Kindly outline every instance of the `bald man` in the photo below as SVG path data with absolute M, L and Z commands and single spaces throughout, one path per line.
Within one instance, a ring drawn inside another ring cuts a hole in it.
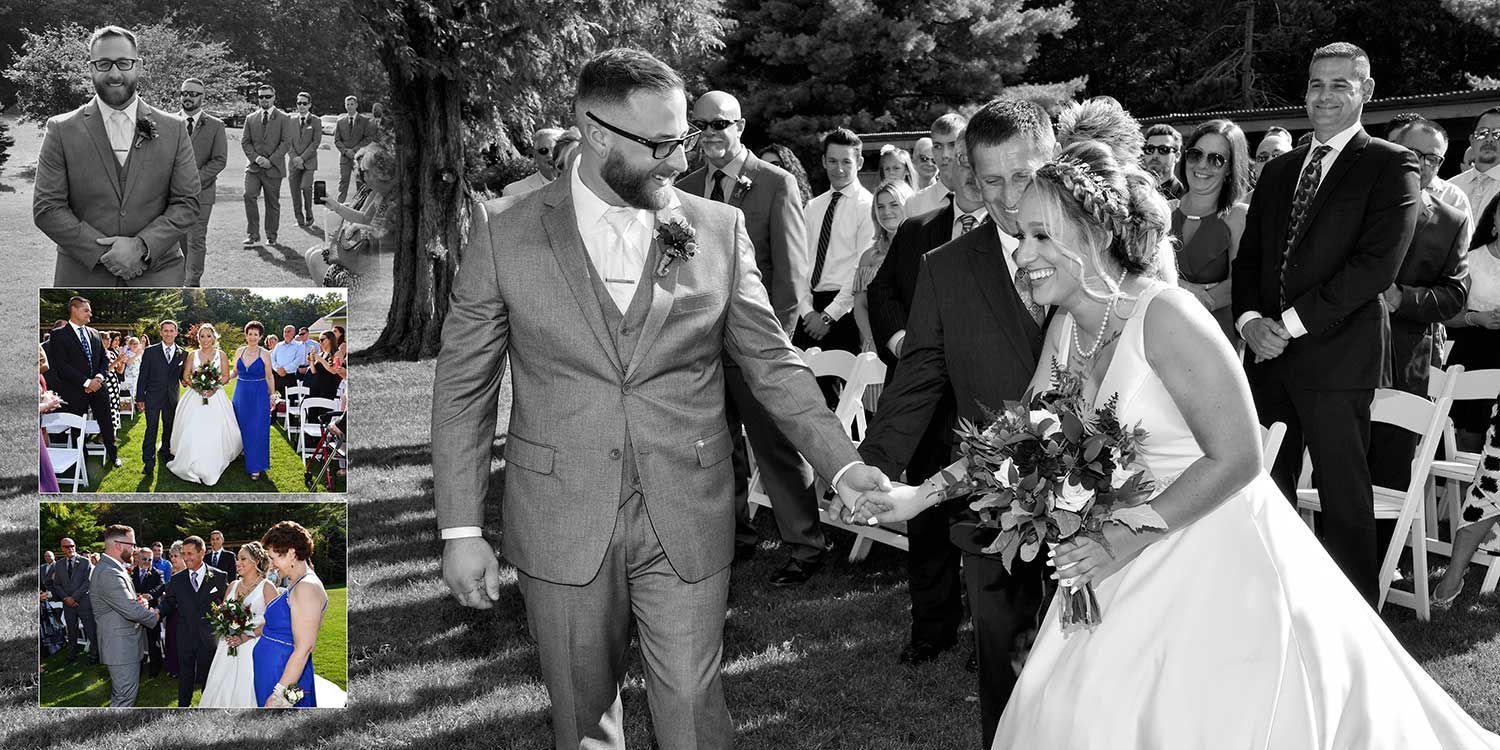
M 558 175 L 558 169 L 553 158 L 558 139 L 564 131 L 557 128 L 542 128 L 534 134 L 529 154 L 537 168 L 536 172 L 522 179 L 506 185 L 502 192 L 502 197 L 512 198 L 521 196 L 547 185 Z
M 740 208 L 755 252 L 757 265 L 779 322 L 790 336 L 796 326 L 796 293 L 792 280 L 811 275 L 805 264 L 806 233 L 796 179 L 780 168 L 760 160 L 742 144 L 746 125 L 738 100 L 726 92 L 712 91 L 697 99 L 690 115 L 690 124 L 702 133 L 699 146 L 705 165 L 678 180 L 680 190 Z M 747 512 L 749 464 L 740 427 L 747 433 L 784 543 L 792 558 L 770 578 L 773 585 L 790 586 L 802 583 L 822 566 L 826 547 L 817 507 L 812 470 L 773 422 L 748 386 L 738 365 L 726 358 L 724 362 L 728 417 L 734 444 L 737 560 L 752 555 L 759 539 Z
M 915 142 L 912 153 L 916 168 L 917 178 L 917 189 L 921 190 L 930 187 L 936 179 L 939 170 L 934 153 L 934 143 L 931 137 L 922 137 Z

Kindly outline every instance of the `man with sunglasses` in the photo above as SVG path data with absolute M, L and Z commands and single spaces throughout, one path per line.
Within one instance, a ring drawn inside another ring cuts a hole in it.
M 916 187 L 919 191 L 930 187 L 936 180 L 939 170 L 934 153 L 934 140 L 930 137 L 921 137 L 914 143 L 912 155 L 916 168 L 917 183 Z
M 310 94 L 304 91 L 296 94 L 296 114 L 292 116 L 290 124 L 290 141 L 288 153 L 290 159 L 289 186 L 295 218 L 299 227 L 310 227 L 313 223 L 313 183 L 318 165 L 317 154 L 323 136 L 321 119 L 312 114 Z
M 741 209 L 763 284 L 783 329 L 790 335 L 796 328 L 796 279 L 805 252 L 806 234 L 797 180 L 784 170 L 761 161 L 741 143 L 746 126 L 738 100 L 724 91 L 711 91 L 694 102 L 690 124 L 702 133 L 699 143 L 706 164 L 681 179 L 678 184 L 686 192 Z M 800 585 L 822 567 L 827 551 L 818 509 L 813 471 L 770 418 L 733 358 L 725 358 L 726 413 L 734 446 L 736 533 L 736 559 L 744 560 L 754 554 L 759 536 L 749 516 L 747 500 L 750 468 L 739 426 L 743 424 L 762 476 L 782 540 L 792 559 L 769 579 L 774 586 Z
M 91 644 L 95 644 L 87 616 L 89 588 L 92 565 L 85 556 L 78 554 L 75 541 L 64 536 L 59 543 L 60 555 L 52 567 L 48 584 L 52 600 L 63 604 L 63 614 L 65 622 L 67 659 L 71 661 L 76 658 L 80 633 L 86 636 Z M 95 645 L 91 661 L 97 660 L 97 646 Z
M 558 142 L 564 131 L 558 128 L 541 128 L 534 133 L 529 154 L 536 168 L 535 172 L 522 179 L 506 185 L 502 191 L 502 197 L 517 197 L 541 188 L 555 179 L 558 173 L 558 166 L 555 162 L 554 157 Z
M 1159 191 L 1169 199 L 1179 199 L 1186 188 L 1175 176 L 1176 166 L 1181 152 L 1182 136 L 1175 128 L 1164 123 L 1158 123 L 1148 127 L 1145 131 L 1145 144 L 1142 149 L 1142 166 L 1156 177 Z
M 1272 126 L 1267 131 L 1258 145 L 1250 165 L 1250 186 L 1253 190 L 1257 184 L 1264 165 L 1273 159 L 1292 150 L 1293 144 L 1289 131 L 1277 126 Z
M 951 163 L 958 158 L 959 152 L 957 141 L 968 121 L 963 115 L 950 112 L 939 117 L 932 123 L 930 140 L 936 175 L 936 179 L 908 200 L 905 207 L 907 217 L 912 218 L 925 215 L 952 205 L 953 197 L 960 186 L 947 183 Z
M 489 610 L 502 594 L 497 554 L 482 536 L 502 369 L 509 363 L 512 397 L 506 434 L 503 538 L 505 559 L 516 567 L 550 702 L 556 748 L 625 748 L 620 688 L 625 679 L 632 621 L 637 626 L 656 741 L 662 750 L 728 750 L 734 739 L 720 674 L 734 529 L 732 477 L 721 362 L 726 355 L 735 359 L 774 420 L 823 477 L 851 501 L 862 491 L 891 486 L 882 473 L 862 463 L 771 310 L 741 212 L 673 187 L 700 135 L 689 127 L 683 79 L 661 61 L 636 49 L 603 51 L 582 67 L 574 113 L 584 141 L 578 165 L 566 176 L 509 204 L 497 217 L 476 209 L 462 273 L 455 279 L 433 393 L 434 494 L 446 582 L 463 605 Z
M 223 121 L 205 112 L 203 106 L 206 89 L 204 82 L 197 78 L 187 78 L 180 86 L 181 111 L 179 115 L 185 124 L 192 144 L 199 177 L 199 211 L 196 223 L 181 240 L 181 247 L 186 259 L 185 286 L 200 287 L 206 256 L 206 233 L 216 198 L 216 179 L 227 163 L 227 132 Z
M 345 98 L 346 113 L 340 116 L 335 125 L 334 136 L 334 147 L 340 154 L 340 177 L 337 202 L 345 204 L 357 153 L 362 148 L 372 142 L 376 133 L 376 129 L 370 118 L 358 113 L 358 96 L 350 95 Z
M 96 97 L 75 111 L 49 119 L 37 164 L 33 206 L 34 224 L 58 245 L 53 285 L 70 287 L 181 286 L 186 270 L 178 240 L 193 226 L 198 210 L 199 185 L 192 146 L 182 121 L 139 100 L 136 86 L 143 65 L 132 31 L 108 25 L 95 31 L 90 39 L 88 64 Z
M 1475 128 L 1470 137 L 1473 166 L 1448 181 L 1465 192 L 1468 196 L 1472 214 L 1477 220 L 1500 192 L 1500 156 L 1500 107 L 1491 107 L 1480 114 L 1476 121 Z
M 135 553 L 134 530 L 128 526 L 116 524 L 105 529 L 103 556 L 91 572 L 90 589 L 96 615 L 97 644 L 101 662 L 108 669 L 110 684 L 110 707 L 134 707 L 139 687 L 141 657 L 147 650 L 148 633 L 159 621 L 159 612 L 147 605 L 147 592 L 138 591 L 132 580 L 130 563 Z
M 286 155 L 290 149 L 294 125 L 286 113 L 275 106 L 275 88 L 269 84 L 261 84 L 257 89 L 258 108 L 248 116 L 242 132 L 242 148 L 248 160 L 244 181 L 244 202 L 247 225 L 247 236 L 242 244 L 246 247 L 260 247 L 261 220 L 258 203 L 263 197 L 265 206 L 264 228 L 266 241 L 272 246 L 276 246 L 280 211 L 280 192 L 282 181 L 286 175 Z

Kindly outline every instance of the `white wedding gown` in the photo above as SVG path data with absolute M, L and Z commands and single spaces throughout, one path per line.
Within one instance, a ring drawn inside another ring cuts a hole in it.
M 241 454 L 243 447 L 240 431 L 231 401 L 222 388 L 215 391 L 206 405 L 202 396 L 191 389 L 183 391 L 179 397 L 170 444 L 174 459 L 166 465 L 172 473 L 185 480 L 206 485 L 214 485 L 231 462 Z M 190 359 L 193 369 L 219 355 L 216 350 L 200 360 L 201 350 L 192 354 Z
M 1161 750 L 1210 748 L 1394 750 L 1500 748 L 1500 738 L 1481 729 L 1408 654 L 1345 577 L 1265 473 L 1206 516 L 1151 545 L 1095 588 L 1103 621 L 1095 629 L 1063 634 L 1055 597 L 998 727 L 992 748 L 1142 749 Z M 1100 384 L 1100 402 L 1118 391 L 1122 424 L 1140 423 L 1149 433 L 1141 457 L 1157 478 L 1174 478 L 1203 455 L 1175 403 L 1145 357 L 1142 319 L 1149 300 L 1166 286 L 1150 286 L 1125 327 L 1114 358 Z M 1070 320 L 1059 320 L 1051 327 L 1041 361 L 1049 364 L 1054 352 L 1067 352 Z
M 252 638 L 238 647 L 236 656 L 229 656 L 227 642 L 219 639 L 199 704 L 203 708 L 257 708 L 255 691 L 253 651 L 258 639 Z M 263 580 L 242 600 L 254 616 L 252 623 L 257 626 L 263 624 L 268 601 L 265 597 L 265 589 L 270 588 L 274 591 L 275 587 Z M 230 583 L 230 589 L 226 594 L 226 601 L 234 599 L 238 588 L 238 581 Z

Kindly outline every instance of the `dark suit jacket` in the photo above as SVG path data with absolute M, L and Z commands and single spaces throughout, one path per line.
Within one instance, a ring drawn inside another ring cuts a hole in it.
M 129 567 L 129 575 L 137 593 L 145 595 L 149 598 L 150 602 L 149 606 L 153 608 L 158 607 L 159 600 L 165 589 L 165 584 L 161 572 L 153 567 L 144 573 L 134 566 Z
M 206 564 L 202 569 L 205 573 L 197 592 L 193 591 L 189 570 L 185 569 L 172 576 L 161 598 L 160 614 L 164 618 L 173 616 L 177 617 L 177 645 L 179 654 L 188 654 L 198 650 L 212 655 L 216 647 L 216 639 L 205 617 L 212 605 L 223 601 L 230 582 L 225 573 Z
M 130 282 L 140 286 L 176 286 L 181 280 L 180 269 L 173 284 L 149 275 L 183 259 L 177 242 L 197 219 L 200 189 L 193 150 L 182 121 L 140 101 L 136 117 L 154 123 L 156 138 L 136 137 L 132 144 L 123 181 L 97 104 L 93 101 L 74 111 L 48 120 L 36 171 L 33 211 L 35 225 L 57 245 L 54 286 L 118 286 L 118 279 L 98 262 L 108 248 L 95 240 L 111 236 L 138 237 L 148 248 L 151 260 L 146 276 Z
M 1043 347 L 1043 330 L 1029 315 L 1015 290 L 995 227 L 988 223 L 928 253 L 920 260 L 904 349 L 891 382 L 881 396 L 879 408 L 859 449 L 864 461 L 895 477 L 907 464 L 945 390 L 951 388 L 955 396 L 958 416 L 975 421 L 984 420 L 983 408 L 1000 409 L 1006 400 L 1019 400 L 1030 383 Z
M 1309 332 L 1291 341 L 1279 357 L 1257 364 L 1248 356 L 1245 368 L 1252 382 L 1274 376 L 1292 387 L 1314 390 L 1371 389 L 1382 386 L 1387 355 L 1387 313 L 1378 296 L 1394 282 L 1415 227 L 1419 192 L 1417 160 L 1411 151 L 1360 131 L 1350 140 L 1323 177 L 1285 266 L 1287 300 Z M 1302 146 L 1266 164 L 1253 195 L 1240 248 L 1233 264 L 1232 305 L 1235 320 L 1252 309 L 1269 318 L 1280 318 L 1279 270 L 1296 187 L 1310 146 Z
M 787 332 L 795 330 L 797 298 L 793 280 L 811 275 L 811 268 L 803 267 L 809 254 L 805 251 L 806 235 L 801 196 L 794 177 L 780 167 L 768 163 L 747 152 L 740 183 L 727 196 L 728 204 L 739 208 L 745 216 L 745 226 L 755 251 L 756 262 L 778 320 Z M 680 179 L 677 187 L 690 194 L 703 197 L 710 168 L 706 165 Z
M 1464 311 L 1470 284 L 1466 256 L 1473 225 L 1468 213 L 1429 196 L 1424 193 L 1415 231 L 1396 280 L 1401 302 L 1390 313 L 1392 356 L 1389 361 L 1393 387 L 1422 395 L 1426 393 L 1430 367 L 1441 366 L 1434 327 Z
M 191 141 L 198 170 L 200 188 L 199 199 L 200 205 L 213 205 L 216 199 L 216 183 L 217 177 L 227 164 L 227 133 L 223 121 L 205 112 L 199 116 Z
M 87 396 L 84 391 L 84 383 L 95 375 L 104 373 L 106 365 L 103 342 L 98 332 L 90 327 L 83 328 L 88 335 L 92 358 L 86 357 L 81 343 L 70 325 L 65 325 L 52 330 L 44 347 L 49 361 L 48 385 L 64 399 L 63 410 L 70 413 L 82 415 L 87 407 Z
M 951 240 L 954 211 L 953 204 L 949 203 L 936 211 L 907 219 L 899 226 L 884 260 L 866 292 L 870 322 L 877 344 L 884 349 L 893 335 L 906 328 L 917 281 L 919 263 L 923 255 Z
M 180 390 L 181 375 L 186 358 L 186 350 L 180 345 L 175 346 L 174 356 L 170 365 L 166 359 L 162 344 L 158 342 L 147 348 L 142 355 L 136 388 L 136 400 L 153 407 L 175 408 Z
M 231 580 L 237 577 L 237 573 L 235 569 L 236 554 L 226 547 L 217 554 L 211 550 L 205 552 L 205 564 L 225 572 L 226 576 Z
M 271 107 L 269 123 L 263 122 L 262 110 L 258 109 L 248 116 L 242 132 L 242 149 L 248 160 L 246 173 L 262 172 L 270 178 L 284 178 L 286 173 L 286 155 L 290 147 L 293 126 L 291 118 L 279 108 Z M 254 161 L 259 155 L 269 159 L 271 165 L 264 169 Z

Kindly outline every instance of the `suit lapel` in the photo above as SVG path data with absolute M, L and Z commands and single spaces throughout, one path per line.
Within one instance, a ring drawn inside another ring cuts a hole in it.
M 606 327 L 597 296 L 593 291 L 589 268 L 590 261 L 578 230 L 570 192 L 571 180 L 559 179 L 545 187 L 544 203 L 547 207 L 541 219 L 551 248 L 563 272 L 564 277 L 594 336 L 614 367 L 623 375 L 625 370 Z
M 648 312 L 630 362 L 626 370 L 627 377 L 636 370 L 659 334 L 670 311 L 674 297 L 676 279 L 683 262 L 674 262 L 665 276 L 657 277 L 655 271 L 662 250 L 659 241 L 655 239 L 655 226 L 651 230 L 653 240 L 647 255 L 643 277 L 644 283 L 655 285 Z M 689 225 L 693 224 L 694 218 L 688 217 Z
M 970 231 L 984 231 L 979 244 L 975 245 L 970 254 L 976 282 L 992 313 L 1001 323 L 998 327 L 1010 341 L 1014 351 L 1036 354 L 1030 341 L 1023 334 L 1023 328 L 1028 325 L 1035 327 L 1035 323 L 1024 310 L 1014 288 L 1014 283 L 1003 255 L 1004 249 L 995 233 L 986 226 Z
M 140 174 L 148 162 L 147 158 L 138 161 L 133 158 L 137 152 L 143 152 L 152 149 L 154 140 L 140 140 L 140 148 L 135 148 L 136 136 L 132 135 L 127 154 L 127 175 L 122 197 L 122 203 L 128 199 L 140 178 Z M 139 103 L 137 118 L 149 118 L 155 121 L 160 120 L 156 116 L 156 111 L 144 102 Z M 158 131 L 158 138 L 160 138 L 160 123 L 157 121 Z
M 751 189 L 760 170 L 760 161 L 751 153 L 747 152 L 745 161 L 740 174 L 739 178 L 749 183 L 750 187 L 742 187 L 737 179 L 731 188 L 728 198 L 729 204 L 738 208 L 742 206 Z
M 1307 234 L 1307 230 L 1315 219 L 1318 213 L 1329 197 L 1338 187 L 1339 183 L 1357 161 L 1369 140 L 1369 136 L 1361 129 L 1354 135 L 1339 153 L 1329 171 L 1323 178 L 1309 208 L 1299 227 L 1299 236 L 1295 239 L 1298 245 Z M 1300 180 L 1300 169 L 1297 176 Z
M 109 180 L 118 198 L 123 202 L 123 191 L 118 172 L 118 164 L 113 155 L 113 149 L 108 137 L 103 115 L 100 111 L 97 103 L 91 103 L 84 108 L 84 127 L 94 145 Z

